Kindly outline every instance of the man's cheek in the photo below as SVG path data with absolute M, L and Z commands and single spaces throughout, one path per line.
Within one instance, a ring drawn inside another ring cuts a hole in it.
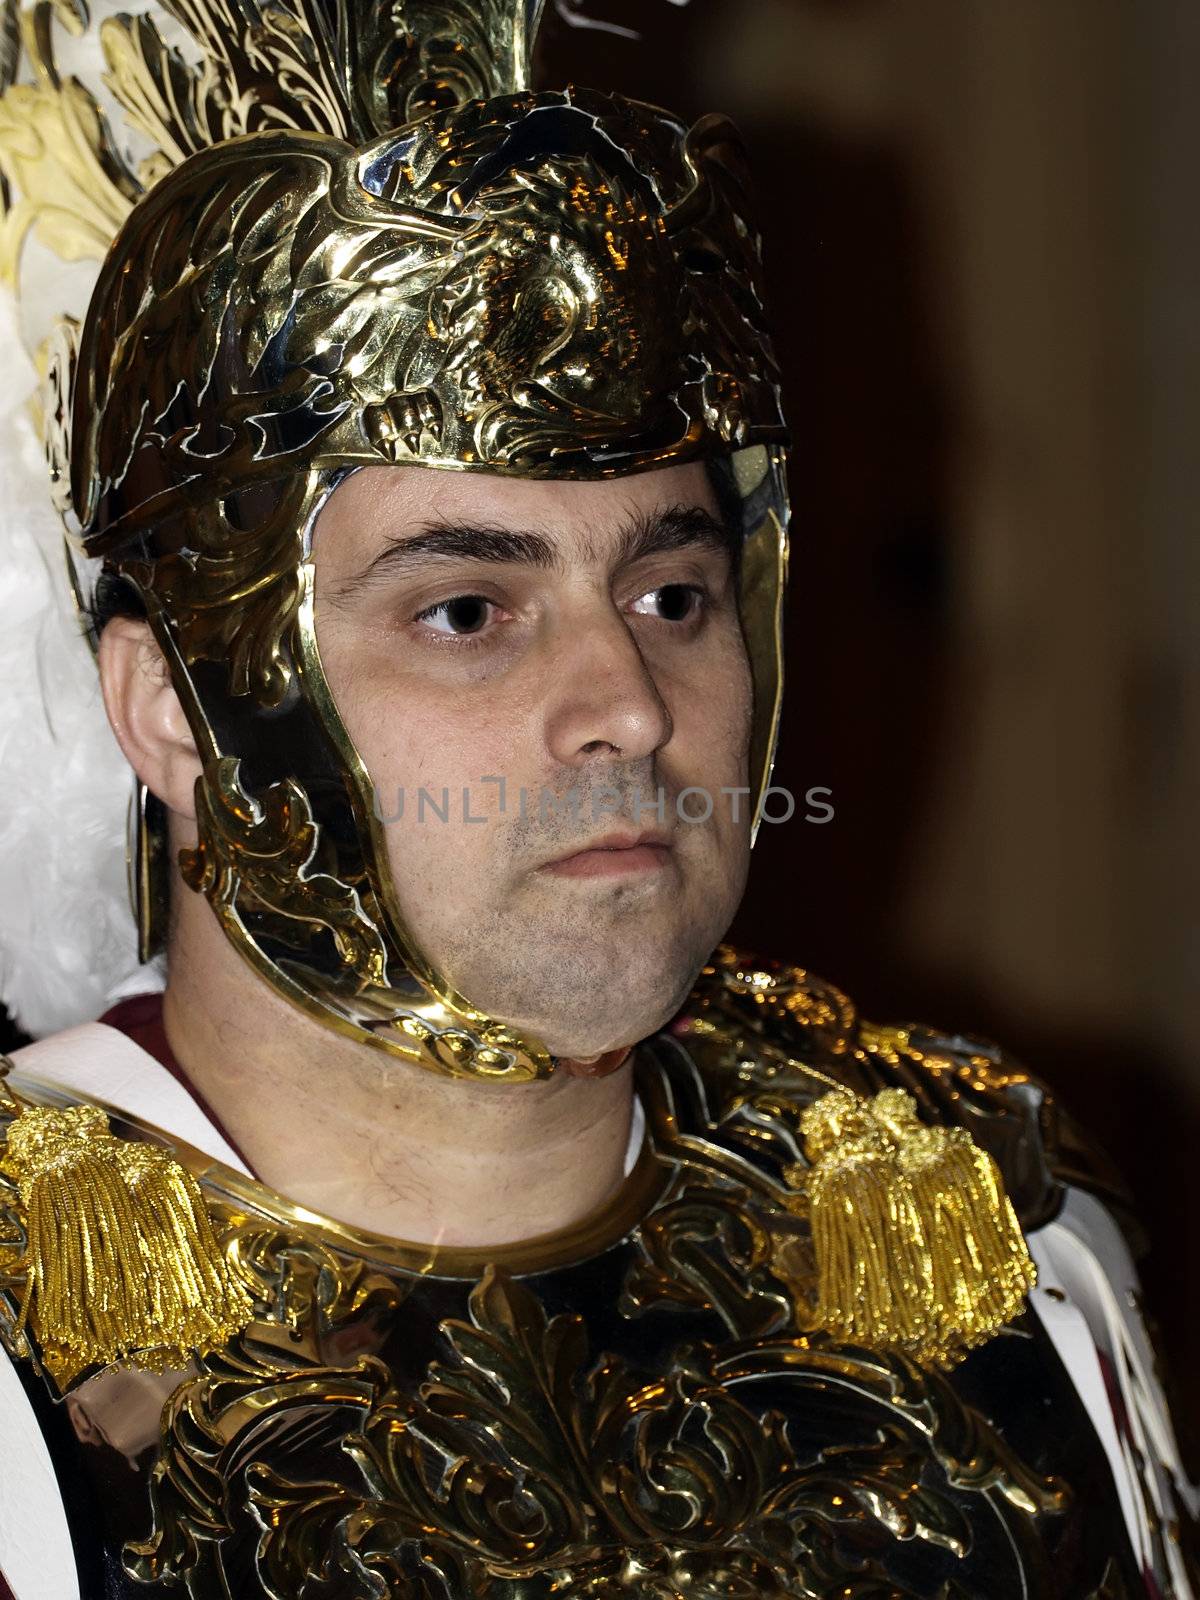
M 440 920 L 442 912 L 465 901 L 467 888 L 477 877 L 470 847 L 458 831 L 427 809 L 419 819 L 416 815 L 387 829 L 387 849 L 402 915 L 411 930 L 423 931 Z
M 705 708 L 690 707 L 687 718 L 675 726 L 679 765 L 693 775 L 690 781 L 705 782 L 714 787 L 737 782 L 745 766 L 749 734 L 749 722 L 737 704 L 723 703 L 720 695 L 714 695 Z

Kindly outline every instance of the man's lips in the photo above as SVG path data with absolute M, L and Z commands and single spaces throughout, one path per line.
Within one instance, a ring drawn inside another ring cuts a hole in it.
M 541 870 L 559 877 L 605 877 L 648 873 L 661 870 L 670 856 L 671 846 L 666 834 L 645 831 L 635 834 L 610 834 L 592 842 L 583 848 L 546 863 Z

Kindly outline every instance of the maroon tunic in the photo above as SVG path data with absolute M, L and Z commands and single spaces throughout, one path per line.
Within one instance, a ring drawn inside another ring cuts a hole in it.
M 196 1087 L 187 1077 L 172 1051 L 166 1035 L 163 1020 L 163 999 L 161 991 L 130 996 L 118 1002 L 97 1020 L 123 1033 L 153 1057 L 184 1087 L 203 1113 L 250 1170 L 250 1165 L 220 1119 Z M 0 1589 L 0 1600 L 5 1600 L 5 1594 Z

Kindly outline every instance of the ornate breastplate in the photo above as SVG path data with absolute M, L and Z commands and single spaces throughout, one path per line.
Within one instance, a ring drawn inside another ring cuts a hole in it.
M 915 1092 L 924 1115 L 988 1132 L 1027 1226 L 1054 1201 L 1044 1164 L 1037 1090 L 964 1041 L 929 1042 L 860 1025 L 842 996 L 794 971 L 746 970 L 728 955 L 705 974 L 686 1020 L 641 1048 L 636 1072 L 647 1119 L 647 1142 L 618 1195 L 586 1225 L 481 1258 L 369 1239 L 318 1221 L 225 1169 L 206 1166 L 201 1187 L 235 1278 L 254 1302 L 248 1329 L 185 1371 L 92 1370 L 62 1393 L 39 1368 L 37 1345 L 16 1330 L 18 1296 L 8 1291 L 7 1337 L 49 1441 L 72 1522 L 85 1600 L 163 1592 L 207 1600 L 608 1600 L 755 1600 L 772 1596 L 894 1600 L 1123 1597 L 1141 1594 L 1110 1477 L 1090 1422 L 1038 1319 L 1027 1311 L 961 1358 L 942 1363 L 841 1341 L 819 1324 L 817 1276 L 798 1129 L 805 1108 L 836 1083 L 862 1094 L 895 1084 Z M 137 1138 L 143 1131 L 114 1119 L 115 1132 Z M 9 1239 L 21 1232 L 14 1200 Z

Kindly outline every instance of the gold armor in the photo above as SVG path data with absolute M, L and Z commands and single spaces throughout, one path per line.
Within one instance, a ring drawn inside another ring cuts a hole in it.
M 826 1096 L 910 1095 L 927 1124 L 987 1142 L 998 1156 L 1026 1230 L 1054 1213 L 1062 1183 L 1081 1181 L 1078 1152 L 1041 1088 L 983 1043 L 865 1024 L 839 992 L 797 970 L 751 964 L 723 949 L 702 977 L 679 1024 L 640 1047 L 636 1081 L 647 1115 L 647 1141 L 623 1185 L 599 1213 L 566 1231 L 480 1254 L 368 1237 L 307 1213 L 194 1151 L 175 1149 L 201 1183 L 231 1276 L 253 1305 L 246 1327 L 227 1344 L 161 1377 L 162 1428 L 97 1447 L 94 1427 L 59 1436 L 65 1469 L 101 1486 L 85 1536 L 108 1551 L 105 1595 L 360 1597 L 642 1596 L 646 1600 L 788 1597 L 1131 1597 L 1143 1593 L 1085 1416 L 1033 1313 L 1017 1315 L 1000 1335 L 947 1362 L 851 1341 L 821 1326 L 819 1268 L 810 1221 L 812 1167 L 801 1150 L 804 1116 Z M 91 1367 L 63 1383 L 75 1418 L 136 1390 L 136 1373 Z M 105 1493 L 116 1447 L 138 1468 L 137 1513 Z M 8 1276 L 6 1339 L 37 1365 L 38 1342 L 19 1333 L 20 1269 Z M 21 1232 L 20 1197 L 7 1188 L 7 1236 Z M 1170 1572 L 1165 1551 L 1187 1534 L 1160 1528 L 1159 1575 Z M 19 1081 L 21 1097 L 54 1102 L 53 1093 Z M 122 1119 L 123 1138 L 154 1135 Z

